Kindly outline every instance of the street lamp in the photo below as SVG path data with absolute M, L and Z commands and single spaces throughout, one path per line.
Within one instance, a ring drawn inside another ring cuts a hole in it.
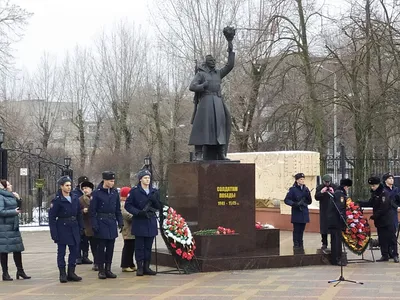
M 64 159 L 64 165 L 65 165 L 68 170 L 71 164 L 71 158 L 67 157 L 65 158 Z
M 334 168 L 334 177 L 336 181 L 337 179 L 337 170 L 336 166 L 337 166 L 336 162 L 337 152 L 337 97 L 337 76 L 336 72 L 326 68 L 321 64 L 320 63 L 319 67 L 324 70 L 333 74 L 334 86 L 334 92 L 333 113 L 333 132 L 333 148 Z
M 40 156 L 42 149 L 40 147 L 36 147 L 35 150 L 35 154 L 39 156 Z
M 0 128 L 0 150 L 4 141 L 4 136 L 5 134 L 2 128 Z
M 149 168 L 150 170 L 151 164 L 151 158 L 150 156 L 146 156 L 144 159 L 144 164 L 148 170 Z

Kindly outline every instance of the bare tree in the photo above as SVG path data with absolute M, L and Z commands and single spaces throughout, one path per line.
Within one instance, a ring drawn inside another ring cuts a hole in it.
M 91 103 L 92 92 L 90 92 L 92 76 L 90 65 L 91 56 L 88 50 L 77 47 L 76 48 L 72 56 L 67 56 L 64 63 L 64 70 L 66 78 L 66 96 L 71 103 L 71 108 L 72 122 L 77 129 L 78 133 L 77 138 L 79 142 L 79 153 L 80 168 L 83 172 L 85 169 L 87 155 L 86 138 L 87 121 L 89 118 L 89 112 L 92 108 Z
M 21 38 L 24 29 L 28 23 L 28 19 L 33 15 L 24 9 L 19 6 L 14 4 L 10 4 L 10 1 L 6 0 L 0 0 L 0 73 L 4 73 L 8 72 L 13 59 L 12 51 L 13 53 L 12 44 L 16 42 Z
M 110 35 L 104 32 L 97 45 L 98 57 L 97 76 L 101 77 L 101 81 L 104 85 L 104 94 L 106 95 L 112 114 L 113 121 L 111 127 L 114 134 L 116 151 L 120 150 L 123 142 L 126 150 L 130 149 L 132 142 L 132 132 L 128 125 L 129 118 L 128 112 L 136 91 L 137 91 L 143 80 L 143 69 L 146 60 L 147 46 L 146 38 L 143 32 L 132 24 L 124 23 L 120 23 Z
M 47 150 L 52 133 L 57 119 L 61 118 L 60 109 L 60 102 L 64 99 L 65 85 L 65 77 L 55 59 L 51 57 L 47 52 L 41 58 L 40 62 L 36 70 L 30 79 L 30 94 L 32 97 L 32 114 L 34 118 L 34 124 L 37 128 L 41 136 L 40 141 L 44 150 Z

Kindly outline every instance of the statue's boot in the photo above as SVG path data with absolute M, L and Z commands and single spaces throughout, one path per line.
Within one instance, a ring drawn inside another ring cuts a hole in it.
M 201 145 L 195 145 L 195 155 L 193 161 L 201 161 L 205 160 L 203 158 L 203 146 Z
M 225 146 L 226 145 L 218 145 L 217 150 L 218 161 L 219 160 L 225 160 L 229 161 L 230 159 L 226 157 Z

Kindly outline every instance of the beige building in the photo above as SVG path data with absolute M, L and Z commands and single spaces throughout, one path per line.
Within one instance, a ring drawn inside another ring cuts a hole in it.
M 79 147 L 79 135 L 78 128 L 73 121 L 76 116 L 76 108 L 72 102 L 63 102 L 59 101 L 55 102 L 37 99 L 13 101 L 8 100 L 2 102 L 7 118 L 19 121 L 14 123 L 17 134 L 13 138 L 21 145 L 32 143 L 35 149 L 37 147 L 43 148 L 45 138 L 46 134 L 49 135 L 47 150 L 63 150 L 66 155 L 76 159 L 80 156 Z M 85 121 L 85 145 L 88 154 L 93 149 L 97 126 L 95 122 L 89 121 Z M 101 148 L 101 140 L 99 145 Z

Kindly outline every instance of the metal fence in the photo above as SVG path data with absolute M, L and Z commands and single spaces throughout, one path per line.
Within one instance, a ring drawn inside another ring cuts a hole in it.
M 62 170 L 59 165 L 50 162 L 28 152 L 15 151 L 8 149 L 8 180 L 13 186 L 13 191 L 17 192 L 21 197 L 22 201 L 20 220 L 21 225 L 32 226 L 48 225 L 48 211 L 52 198 L 53 200 L 58 189 L 56 180 L 62 174 Z
M 377 158 L 369 159 L 359 159 L 346 157 L 343 161 L 342 157 L 337 158 L 329 157 L 321 161 L 324 170 L 324 174 L 328 174 L 332 176 L 334 183 L 339 183 L 341 178 L 349 178 L 353 180 L 353 186 L 351 189 L 351 197 L 355 200 L 367 199 L 369 197 L 370 191 L 367 181 L 369 177 L 374 176 L 382 177 L 382 175 L 389 172 L 395 176 L 395 185 L 400 187 L 400 159 L 396 158 L 384 159 Z

